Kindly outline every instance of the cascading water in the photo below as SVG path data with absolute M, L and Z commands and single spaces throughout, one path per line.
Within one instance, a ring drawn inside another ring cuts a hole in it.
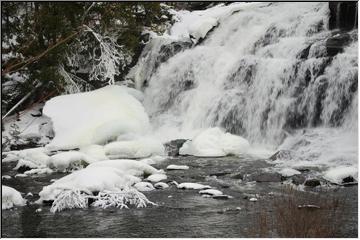
M 245 137 L 253 144 L 261 144 L 276 148 L 286 140 L 302 134 L 301 129 L 314 132 L 320 142 L 328 136 L 334 140 L 333 145 L 342 139 L 349 145 L 344 151 L 351 158 L 350 163 L 356 162 L 357 152 L 357 29 L 345 33 L 328 29 L 329 19 L 329 3 L 237 3 L 222 7 L 230 10 L 220 16 L 217 9 L 214 14 L 210 13 L 211 9 L 196 14 L 201 17 L 217 18 L 218 22 L 202 41 L 195 41 L 192 47 L 171 55 L 167 52 L 166 62 L 158 63 L 162 53 L 159 46 L 160 42 L 165 46 L 180 39 L 184 42 L 184 36 L 174 41 L 174 26 L 167 40 L 159 40 L 165 36 L 153 39 L 145 50 L 139 62 L 130 75 L 136 82 L 138 87 L 144 86 L 145 98 L 144 104 L 151 118 L 157 133 L 167 139 L 181 137 L 190 137 L 199 129 L 220 126 L 231 132 Z M 345 48 L 331 45 L 331 41 L 336 41 L 340 37 Z M 156 67 L 149 68 L 149 62 L 157 63 Z M 326 151 L 325 146 L 321 145 L 317 151 Z M 323 130 L 319 134 L 316 129 L 331 129 Z M 313 153 L 314 149 L 309 147 L 308 151 Z M 180 29 L 181 22 L 175 28 Z

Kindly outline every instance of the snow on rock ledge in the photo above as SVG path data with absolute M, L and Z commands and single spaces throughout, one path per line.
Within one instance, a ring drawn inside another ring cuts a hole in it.
M 2 209 L 9 209 L 15 206 L 23 206 L 26 204 L 26 200 L 22 198 L 21 194 L 16 190 L 13 188 L 6 186 L 2 185 Z
M 207 129 L 196 136 L 193 140 L 189 140 L 181 147 L 179 151 L 180 155 L 190 155 L 202 157 L 220 157 L 230 155 L 230 154 L 237 155 L 245 153 L 249 150 L 250 146 L 249 142 L 245 139 L 239 136 L 233 135 L 229 133 L 225 133 L 224 131 L 217 127 Z
M 46 103 L 43 112 L 46 116 L 50 117 L 53 123 L 55 134 L 55 138 L 46 147 L 50 150 L 57 150 L 72 149 L 93 144 L 103 144 L 110 140 L 115 139 L 118 135 L 133 133 L 144 134 L 149 128 L 149 119 L 141 103 L 122 86 L 111 85 L 89 92 L 54 97 Z

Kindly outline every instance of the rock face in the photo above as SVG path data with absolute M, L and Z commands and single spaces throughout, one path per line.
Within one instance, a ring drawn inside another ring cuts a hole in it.
M 341 33 L 327 39 L 326 43 L 326 47 L 328 56 L 332 57 L 339 53 L 343 51 L 343 49 L 351 40 L 350 35 L 346 33 Z
M 335 29 L 337 28 L 341 30 L 350 30 L 357 27 L 358 25 L 357 19 L 358 11 L 358 6 L 357 2 L 329 2 L 330 15 L 329 22 L 329 28 L 331 29 Z
M 175 139 L 177 140 L 173 140 L 164 144 L 165 148 L 166 153 L 167 151 L 168 156 L 179 156 L 179 150 L 187 140 L 188 139 Z

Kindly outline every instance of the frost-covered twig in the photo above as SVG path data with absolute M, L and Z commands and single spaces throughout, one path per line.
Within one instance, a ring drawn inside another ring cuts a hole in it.
M 68 189 L 62 191 L 58 194 L 51 207 L 50 211 L 54 213 L 59 212 L 66 209 L 81 208 L 88 208 L 88 199 L 90 198 L 95 200 L 92 204 L 92 206 L 101 208 L 116 207 L 121 209 L 126 208 L 126 210 L 130 206 L 134 206 L 138 208 L 143 208 L 149 205 L 156 205 L 156 204 L 148 200 L 145 195 L 134 188 L 127 188 L 120 191 L 115 192 L 107 191 L 99 192 L 98 196 L 92 196 L 82 192 L 78 190 Z
M 65 209 L 82 208 L 87 208 L 88 204 L 88 197 L 86 194 L 82 193 L 78 190 L 64 190 L 58 195 L 54 201 L 50 210 L 52 213 L 59 212 Z

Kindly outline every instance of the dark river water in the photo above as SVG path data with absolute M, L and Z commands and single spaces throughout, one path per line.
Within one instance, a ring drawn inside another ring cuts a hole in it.
M 183 170 L 167 171 L 168 181 L 204 183 L 216 188 L 233 197 L 229 199 L 221 199 L 205 198 L 200 195 L 197 190 L 180 190 L 173 185 L 169 188 L 144 193 L 150 201 L 154 202 L 158 205 L 141 209 L 118 209 L 114 208 L 102 209 L 95 208 L 68 210 L 56 214 L 50 213 L 50 207 L 32 203 L 39 198 L 37 194 L 45 185 L 49 185 L 51 179 L 56 179 L 65 175 L 61 173 L 32 177 L 3 179 L 1 183 L 15 188 L 25 195 L 30 191 L 34 196 L 26 197 L 29 202 L 28 206 L 2 211 L 2 237 L 174 237 L 255 237 L 260 226 L 258 215 L 265 212 L 271 220 L 274 215 L 273 203 L 276 198 L 281 197 L 285 183 L 280 181 L 266 182 L 257 182 L 239 177 L 260 171 L 271 166 L 267 161 L 247 157 L 241 158 L 232 157 L 214 158 L 181 157 L 167 160 L 154 167 L 165 169 L 170 164 L 188 165 L 191 169 Z M 357 185 L 349 187 L 324 187 L 313 189 L 305 189 L 305 204 L 311 204 L 314 194 L 313 192 L 319 192 L 314 195 L 326 197 L 337 197 L 347 200 L 342 202 L 341 221 L 336 236 L 347 237 L 357 237 L 357 219 L 358 215 L 357 198 Z M 14 163 L 2 163 L 2 174 L 13 176 L 17 173 L 13 169 Z M 275 230 L 266 235 L 271 238 L 278 236 Z M 258 201 L 254 202 L 249 201 L 249 197 L 257 197 Z M 39 207 L 42 211 L 36 211 Z M 329 222 L 334 220 L 329 218 Z

